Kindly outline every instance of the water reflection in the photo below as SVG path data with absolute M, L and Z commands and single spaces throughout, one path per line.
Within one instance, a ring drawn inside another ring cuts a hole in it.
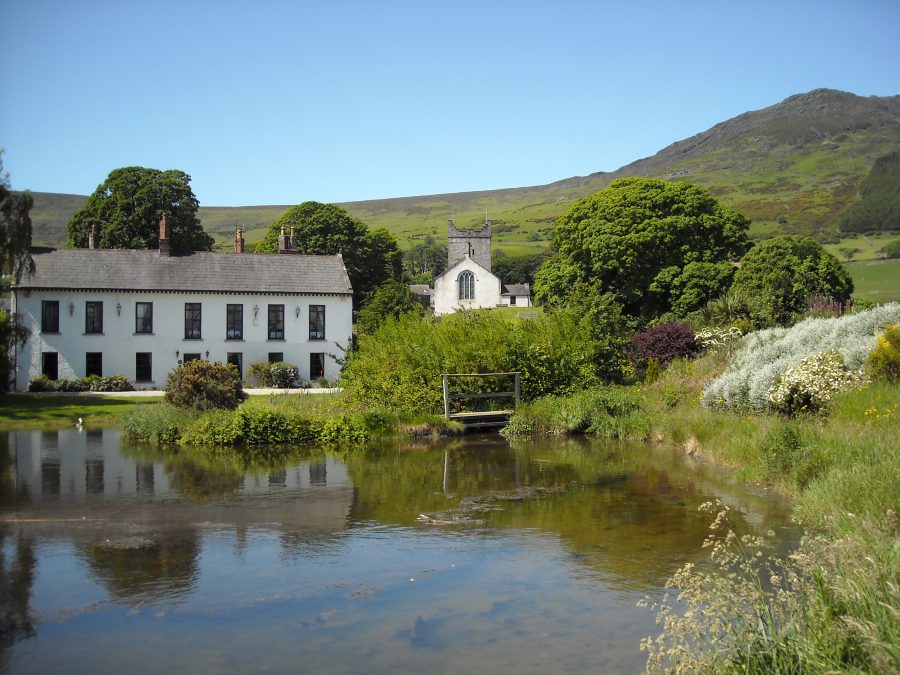
M 730 503 L 744 529 L 785 525 L 785 508 L 755 491 L 735 488 L 724 475 L 642 446 L 567 441 L 510 447 L 497 437 L 467 438 L 442 445 L 413 448 L 389 444 L 346 453 L 271 448 L 248 452 L 121 447 L 116 430 L 21 432 L 0 435 L 0 526 L 3 590 L 10 589 L 2 620 L 0 649 L 16 649 L 15 671 L 53 670 L 66 664 L 53 660 L 70 634 L 93 628 L 82 607 L 117 627 L 96 638 L 110 653 L 148 631 L 177 645 L 183 634 L 192 636 L 175 655 L 217 654 L 231 644 L 236 662 L 192 661 L 199 670 L 289 670 L 287 655 L 331 654 L 332 661 L 307 660 L 311 667 L 350 672 L 363 668 L 406 671 L 551 670 L 565 663 L 573 668 L 632 670 L 642 664 L 637 638 L 651 630 L 652 619 L 633 610 L 636 597 L 655 592 L 678 565 L 701 557 L 700 543 L 708 531 L 707 517 L 698 515 L 698 504 L 716 496 Z M 50 617 L 56 621 L 50 651 L 32 649 L 28 640 Z M 150 616 L 182 617 L 150 624 L 139 618 L 147 606 L 158 607 Z M 149 670 L 169 668 L 160 654 L 146 654 Z M 601 658 L 591 644 L 596 631 L 607 641 Z M 242 668 L 237 645 L 258 658 Z M 83 653 L 85 668 L 96 657 Z

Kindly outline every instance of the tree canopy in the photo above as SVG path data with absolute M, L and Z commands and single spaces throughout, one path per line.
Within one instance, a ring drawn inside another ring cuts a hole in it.
M 33 271 L 34 263 L 30 253 L 32 238 L 32 224 L 29 213 L 34 201 L 28 191 L 17 193 L 12 191 L 8 175 L 3 170 L 3 150 L 0 148 L 0 276 L 10 274 L 17 283 L 22 275 Z
M 446 244 L 437 243 L 432 235 L 426 235 L 423 241 L 413 244 L 403 255 L 404 267 L 412 279 L 424 283 L 432 283 L 434 279 L 446 269 L 448 256 Z
M 356 327 L 359 334 L 373 334 L 390 317 L 396 318 L 404 314 L 412 312 L 420 315 L 424 314 L 424 307 L 416 301 L 408 285 L 402 282 L 391 279 L 378 286 L 370 295 L 358 313 Z
M 202 229 L 197 213 L 199 203 L 190 186 L 191 176 L 180 170 L 160 170 L 141 167 L 126 167 L 113 170 L 88 199 L 84 208 L 75 214 L 68 224 L 68 244 L 74 247 L 87 248 L 91 224 L 98 224 L 99 248 L 155 249 L 159 244 L 159 221 L 162 213 L 167 212 L 169 216 L 171 246 L 173 251 L 182 252 L 211 250 L 214 239 Z
M 731 279 L 733 265 L 747 249 L 748 220 L 739 213 L 721 206 L 704 188 L 684 182 L 673 183 L 649 178 L 626 178 L 615 181 L 606 189 L 577 202 L 556 223 L 552 240 L 556 254 L 535 275 L 535 297 L 538 302 L 558 302 L 572 285 L 579 282 L 596 283 L 601 292 L 610 292 L 628 315 L 650 320 L 668 312 L 682 314 L 695 310 L 724 291 Z
M 783 235 L 762 242 L 753 247 L 743 258 L 734 279 L 733 288 L 735 292 L 758 298 L 770 323 L 785 325 L 806 310 L 811 296 L 820 295 L 843 303 L 849 299 L 853 290 L 852 279 L 838 259 L 824 249 L 809 237 Z
M 271 224 L 265 237 L 257 246 L 256 251 L 262 253 L 277 253 L 278 241 L 282 228 L 289 234 L 291 226 L 295 228 L 295 248 L 298 253 L 310 255 L 342 255 L 354 292 L 354 305 L 359 307 L 364 298 L 383 282 L 392 279 L 399 279 L 402 275 L 402 256 L 394 236 L 382 228 L 370 232 L 365 224 L 355 219 L 343 209 L 338 206 L 311 201 L 307 201 L 291 208 Z

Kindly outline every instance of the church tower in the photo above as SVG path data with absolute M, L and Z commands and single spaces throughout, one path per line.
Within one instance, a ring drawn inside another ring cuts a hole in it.
M 489 272 L 491 271 L 491 248 L 492 222 L 486 219 L 484 226 L 481 230 L 465 229 L 457 229 L 452 219 L 448 223 L 448 269 L 467 255 L 473 260 Z

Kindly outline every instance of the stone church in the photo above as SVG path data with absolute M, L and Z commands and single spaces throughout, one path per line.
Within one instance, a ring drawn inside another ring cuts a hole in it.
M 492 223 L 486 220 L 482 230 L 458 229 L 452 219 L 448 224 L 448 265 L 446 270 L 435 278 L 433 288 L 427 291 L 435 315 L 447 314 L 463 309 L 488 308 L 510 306 L 531 307 L 529 284 L 503 284 L 500 279 L 491 272 L 491 251 Z

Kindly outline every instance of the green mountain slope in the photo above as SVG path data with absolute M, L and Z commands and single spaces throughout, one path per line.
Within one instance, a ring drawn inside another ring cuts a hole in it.
M 652 157 L 641 159 L 612 172 L 572 178 L 541 186 L 344 203 L 343 207 L 372 227 L 386 227 L 406 246 L 430 233 L 440 239 L 446 237 L 446 221 L 452 216 L 461 226 L 479 226 L 486 212 L 495 225 L 495 247 L 514 255 L 546 249 L 553 221 L 575 201 L 608 185 L 614 179 L 630 175 L 689 181 L 704 185 L 724 203 L 753 219 L 752 234 L 760 238 L 780 233 L 808 233 L 823 241 L 837 240 L 840 217 L 858 197 L 858 188 L 878 157 L 900 149 L 900 97 L 862 97 L 839 91 L 822 89 L 791 97 L 778 104 L 725 121 L 700 134 L 668 146 Z M 288 205 L 243 207 L 202 207 L 199 214 L 205 229 L 216 238 L 219 249 L 230 249 L 235 226 L 242 225 L 251 243 L 261 239 L 267 225 L 278 217 Z M 84 197 L 35 193 L 35 244 L 60 245 L 65 241 L 65 222 L 84 202 Z

